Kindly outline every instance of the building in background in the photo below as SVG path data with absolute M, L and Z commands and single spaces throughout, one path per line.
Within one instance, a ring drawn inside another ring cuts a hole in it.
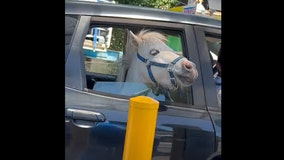
M 168 10 L 172 11 L 177 12 L 182 12 L 186 14 L 198 14 L 208 16 L 221 20 L 221 0 L 181 0 L 183 1 L 179 1 L 179 6 L 173 7 Z

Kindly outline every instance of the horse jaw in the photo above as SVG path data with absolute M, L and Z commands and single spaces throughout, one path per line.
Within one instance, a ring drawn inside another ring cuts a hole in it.
M 194 63 L 190 61 L 185 58 L 183 58 L 177 62 L 174 66 L 173 69 L 174 79 L 177 85 L 176 87 L 174 84 L 173 85 L 170 79 L 169 73 L 166 68 L 154 67 L 156 66 L 151 67 L 154 77 L 159 85 L 159 87 L 166 89 L 173 89 L 179 87 L 183 88 L 184 87 L 188 87 L 192 85 L 197 78 L 198 77 L 198 73 L 196 69 L 196 67 Z M 155 62 L 162 63 L 171 63 L 169 62 L 159 61 L 159 59 L 158 55 L 156 60 L 155 58 Z

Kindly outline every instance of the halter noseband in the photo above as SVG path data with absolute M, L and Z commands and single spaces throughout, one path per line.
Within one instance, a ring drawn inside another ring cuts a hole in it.
M 171 83 L 172 83 L 175 88 L 177 88 L 177 85 L 173 72 L 174 65 L 181 59 L 184 58 L 180 56 L 175 59 L 171 62 L 167 64 L 154 62 L 153 61 L 149 61 L 149 59 L 146 59 L 143 57 L 137 52 L 137 58 L 143 62 L 146 63 L 147 68 L 150 79 L 157 85 L 157 82 L 154 77 L 151 70 L 151 65 L 163 68 L 166 68 L 169 74 Z

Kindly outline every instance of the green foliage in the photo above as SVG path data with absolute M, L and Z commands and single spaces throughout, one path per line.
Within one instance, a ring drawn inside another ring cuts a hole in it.
M 164 9 L 168 9 L 172 7 L 177 6 L 178 2 L 178 0 L 115 0 L 120 4 L 126 4 L 130 5 L 141 6 L 155 8 Z
M 120 4 L 124 4 L 138 6 L 144 7 L 148 7 L 162 9 L 168 9 L 172 7 L 177 6 L 178 2 L 178 0 L 115 0 Z M 123 47 L 124 41 L 125 31 L 122 29 L 117 28 L 113 28 L 111 41 L 110 50 L 121 51 L 123 51 Z
M 112 50 L 119 51 L 123 51 L 124 41 L 125 32 L 124 29 L 120 28 L 113 28 L 112 35 L 112 36 L 109 49 Z

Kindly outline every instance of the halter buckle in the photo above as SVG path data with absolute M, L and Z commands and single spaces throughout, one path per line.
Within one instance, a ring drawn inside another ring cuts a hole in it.
M 173 72 L 174 68 L 174 64 L 170 63 L 169 62 L 167 69 L 168 72 Z
M 147 59 L 145 59 L 146 63 L 145 61 L 146 66 L 150 66 L 151 65 L 151 61 L 150 61 Z

